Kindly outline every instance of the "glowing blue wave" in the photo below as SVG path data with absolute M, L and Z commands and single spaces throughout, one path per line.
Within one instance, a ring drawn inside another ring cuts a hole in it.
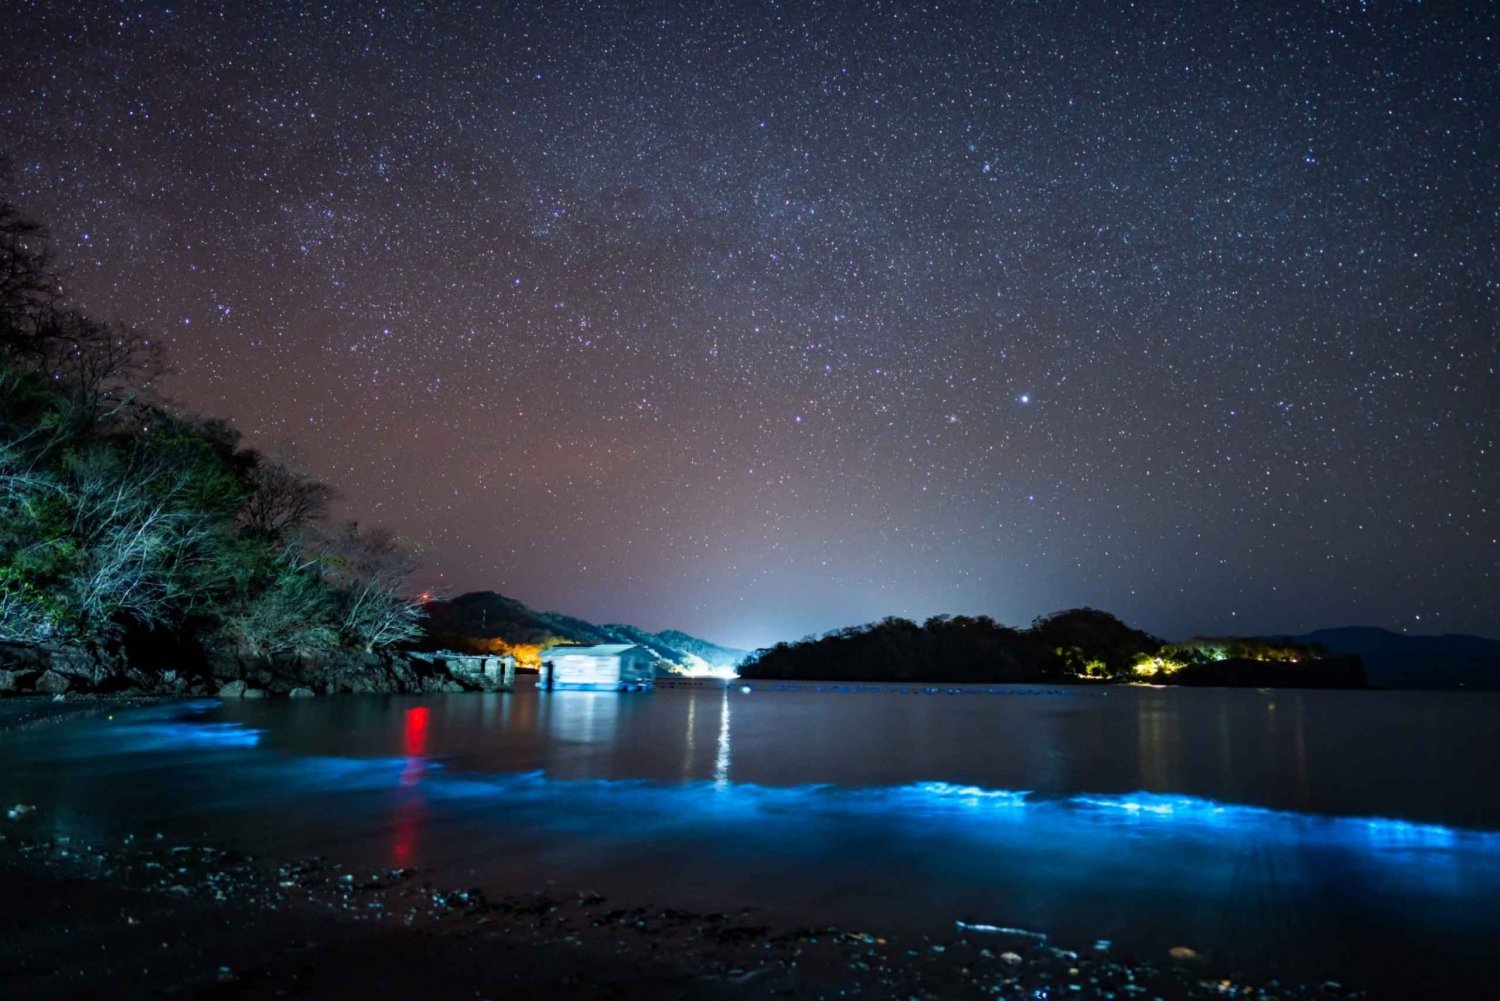
M 373 758 L 298 754 L 280 750 L 253 727 L 221 722 L 200 703 L 121 714 L 26 743 L 37 761 L 59 753 L 96 760 L 68 768 L 65 805 L 105 800 L 120 817 L 171 815 L 180 830 L 215 830 L 229 843 L 272 844 L 434 872 L 539 872 L 591 886 L 595 873 L 642 873 L 643 885 L 728 886 L 724 894 L 768 897 L 818 901 L 852 885 L 916 925 L 1043 928 L 1060 933 L 1078 901 L 1088 901 L 1089 933 L 1133 934 L 1138 911 L 1167 928 L 1207 929 L 1233 900 L 1259 915 L 1253 933 L 1313 936 L 1336 926 L 1343 911 L 1457 951 L 1490 941 L 1500 910 L 1500 832 L 1372 816 L 1332 816 L 1238 804 L 1182 794 L 1095 791 L 1060 794 L 941 781 L 885 786 L 818 784 L 774 786 L 732 781 L 729 761 L 710 778 L 681 782 L 461 770 L 425 755 L 421 730 L 405 732 L 406 755 Z M 51 808 L 37 786 L 39 811 L 65 825 L 72 813 Z M 1237 924 L 1218 943 L 1228 949 L 1245 931 Z
M 172 751 L 191 748 L 201 750 L 254 748 L 259 745 L 264 731 L 234 722 L 215 722 L 206 718 L 206 714 L 221 705 L 216 699 L 161 704 L 83 720 L 60 741 L 51 733 L 41 732 L 22 735 L 19 741 L 44 747 L 43 759 L 70 760 L 101 757 L 100 741 L 108 745 L 110 755 L 129 755 Z
M 797 823 L 805 825 L 882 819 L 893 827 L 941 827 L 982 839 L 999 824 L 1023 823 L 1089 829 L 1129 827 L 1141 834 L 1210 841 L 1225 833 L 1251 834 L 1262 842 L 1310 842 L 1361 848 L 1382 853 L 1436 851 L 1458 848 L 1500 859 L 1500 832 L 1386 818 L 1317 815 L 1221 802 L 1205 798 L 1150 793 L 1050 795 L 1020 790 L 991 789 L 936 781 L 889 787 L 849 787 L 830 785 L 769 786 L 704 780 L 671 784 L 641 779 L 557 779 L 540 772 L 490 774 L 449 772 L 440 762 L 425 763 L 420 787 L 430 802 L 456 801 L 513 818 L 524 815 L 543 824 L 570 827 L 608 816 L 613 830 L 695 827 L 711 818 L 721 824 Z M 390 788 L 410 765 L 401 759 L 304 758 L 282 766 L 304 784 L 323 790 Z
M 311 792 L 383 790 L 419 777 L 424 794 L 434 800 L 488 800 L 508 807 L 553 805 L 564 814 L 605 810 L 617 817 L 685 817 L 704 810 L 713 814 L 826 816 L 877 815 L 910 821 L 921 818 L 969 826 L 1019 812 L 1093 826 L 1130 825 L 1182 833 L 1256 829 L 1257 836 L 1363 843 L 1386 850 L 1445 849 L 1461 844 L 1471 850 L 1500 853 L 1500 832 L 1381 817 L 1354 817 L 1299 813 L 1183 795 L 1152 793 L 1059 795 L 931 781 L 891 787 L 853 787 L 829 785 L 767 786 L 711 780 L 671 783 L 640 779 L 556 779 L 543 773 L 450 773 L 440 762 L 396 757 L 371 758 L 277 756 L 243 763 L 284 794 L 291 787 Z M 218 703 L 207 701 L 156 707 L 132 713 L 111 732 L 116 750 L 131 752 L 212 748 L 256 748 L 263 731 L 233 723 L 210 722 L 199 715 Z
M 100 759 L 99 774 L 130 774 L 132 757 L 148 751 L 167 756 L 200 810 L 304 814 L 314 827 L 327 823 L 326 812 L 374 823 L 420 801 L 422 825 L 439 838 L 450 820 L 497 844 L 518 833 L 565 835 L 569 843 L 595 851 L 649 844 L 728 858 L 745 849 L 749 837 L 761 857 L 806 857 L 831 850 L 854 850 L 872 860 L 909 850 L 927 866 L 986 865 L 995 879 L 1003 866 L 1067 864 L 1085 870 L 1149 869 L 1162 877 L 1209 884 L 1246 852 L 1271 853 L 1293 865 L 1349 867 L 1412 901 L 1434 894 L 1455 902 L 1500 889 L 1500 832 L 1389 818 L 1319 815 L 1152 792 L 1050 794 L 937 781 L 883 787 L 828 785 L 765 786 L 716 778 L 684 782 L 552 777 L 543 772 L 511 773 L 457 772 L 425 756 L 365 758 L 286 754 L 260 744 L 260 730 L 205 718 L 206 703 L 128 714 L 93 729 L 90 740 L 70 744 L 69 758 L 88 752 Z

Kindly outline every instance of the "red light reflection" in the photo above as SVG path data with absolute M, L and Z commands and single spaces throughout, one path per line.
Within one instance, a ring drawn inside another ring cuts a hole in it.
M 405 787 L 414 785 L 420 780 L 426 747 L 429 711 L 426 707 L 415 707 L 406 711 L 404 743 L 404 752 L 406 756 L 406 765 L 401 777 L 401 782 Z
M 400 868 L 408 868 L 414 858 L 417 837 L 425 804 L 416 788 L 424 771 L 429 718 L 429 709 L 419 706 L 406 710 L 403 747 L 406 761 L 400 779 L 401 786 L 411 791 L 402 794 L 395 819 L 392 849 L 393 863 Z

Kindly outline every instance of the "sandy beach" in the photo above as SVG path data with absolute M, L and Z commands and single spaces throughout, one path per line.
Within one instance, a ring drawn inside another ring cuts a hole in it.
M 502 896 L 432 884 L 411 870 L 356 871 L 324 859 L 281 861 L 254 858 L 144 834 L 108 846 L 31 837 L 38 815 L 12 807 L 0 841 L 0 988 L 9 999 L 193 997 L 198 998 L 466 997 L 483 998 L 830 998 L 841 997 L 1061 999 L 1306 998 L 1365 997 L 1336 985 L 1250 984 L 1224 979 L 1187 953 L 1153 962 L 1114 954 L 1106 941 L 1064 947 L 1020 930 L 955 927 L 950 937 L 904 940 L 872 928 L 768 927 L 748 910 L 695 913 L 606 898 L 579 887 Z

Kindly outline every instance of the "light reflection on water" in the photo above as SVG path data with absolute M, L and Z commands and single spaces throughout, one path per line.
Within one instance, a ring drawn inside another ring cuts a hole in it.
M 716 749 L 714 772 L 715 787 L 721 790 L 728 787 L 731 758 L 730 728 L 731 724 L 731 710 L 728 687 L 725 687 L 720 702 L 720 726 Z
M 38 803 L 57 834 L 114 834 L 144 822 L 253 849 L 436 870 L 521 891 L 548 881 L 689 906 L 757 905 L 784 916 L 940 932 L 959 919 L 1035 928 L 1076 943 L 1103 936 L 1150 954 L 1185 942 L 1235 964 L 1325 975 L 1427 978 L 1500 959 L 1500 835 L 1457 808 L 1448 823 L 1431 819 L 1448 802 L 1428 787 L 1454 778 L 1421 770 L 1494 720 L 1460 703 L 1443 733 L 1392 731 L 1400 707 L 1388 702 L 1348 702 L 1291 694 L 1238 693 L 1199 704 L 1171 698 L 1055 699 L 1000 713 L 978 698 L 744 696 L 726 690 L 641 696 L 577 693 L 164 707 L 0 737 L 3 796 Z M 1395 758 L 1361 747 L 1345 762 L 1348 735 L 1381 729 L 1384 743 L 1403 745 Z M 1350 802 L 1372 808 L 1349 816 L 1337 808 Z M 1359 768 L 1385 769 L 1367 782 Z

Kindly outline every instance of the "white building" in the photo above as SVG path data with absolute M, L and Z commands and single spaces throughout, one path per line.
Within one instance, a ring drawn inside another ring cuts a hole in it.
M 626 691 L 649 690 L 653 687 L 655 655 L 643 646 L 628 644 L 608 644 L 585 647 L 562 646 L 550 648 L 542 654 L 539 687 L 550 690 L 605 690 Z

